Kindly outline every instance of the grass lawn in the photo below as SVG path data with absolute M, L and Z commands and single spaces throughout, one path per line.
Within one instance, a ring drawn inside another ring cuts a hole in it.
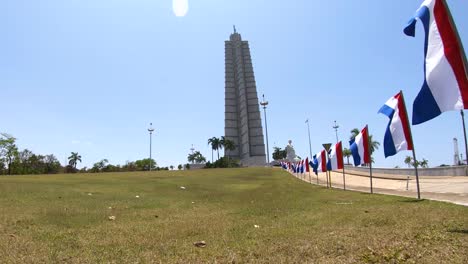
M 304 263 L 350 263 L 354 262 L 377 263 L 468 263 L 468 208 L 448 203 L 338 190 L 330 190 L 303 182 L 278 169 L 250 168 L 246 169 L 218 169 L 185 171 L 23 176 L 0 176 L 0 263 L 212 263 Z M 206 241 L 206 248 L 194 247 L 194 241 Z M 109 216 L 115 216 L 115 220 L 109 220 Z

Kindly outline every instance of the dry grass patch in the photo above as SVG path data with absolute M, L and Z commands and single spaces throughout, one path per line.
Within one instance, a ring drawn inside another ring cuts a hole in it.
M 204 262 L 223 263 L 411 263 L 468 263 L 468 211 L 466 207 L 431 201 L 417 202 L 413 199 L 381 195 L 374 195 L 336 190 L 329 190 L 302 182 L 279 170 L 260 168 L 243 169 L 220 169 L 191 171 L 27 176 L 0 177 L 0 258 L 2 263 L 196 263 Z M 193 244 L 198 241 L 206 241 L 206 247 L 198 247 Z

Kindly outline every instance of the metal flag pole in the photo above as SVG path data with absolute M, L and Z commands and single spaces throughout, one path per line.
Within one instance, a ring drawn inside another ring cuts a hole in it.
M 343 189 L 346 190 L 345 179 L 345 168 L 343 164 L 342 174 L 343 172 Z
M 414 143 L 409 121 L 406 109 L 406 104 L 404 99 L 403 92 L 400 90 L 401 97 L 406 118 L 407 125 L 409 129 L 410 138 L 412 146 L 412 150 L 414 163 L 415 172 L 417 187 L 417 193 L 418 199 L 421 199 L 420 192 L 419 178 L 417 165 L 417 161 L 415 151 Z M 407 188 L 408 190 L 408 185 Z
M 308 132 L 309 148 L 309 155 L 312 159 L 311 141 L 310 136 L 310 129 L 309 120 L 308 118 L 305 122 L 307 123 L 308 128 Z M 310 168 L 309 164 L 305 165 L 309 167 L 309 179 L 310 183 L 312 183 L 311 181 L 311 177 Z
M 346 190 L 345 181 L 345 171 L 344 160 L 344 156 L 342 156 L 343 163 L 342 161 L 343 166 L 342 170 L 343 178 L 343 189 Z M 342 144 L 340 140 L 341 154 L 342 152 Z
M 325 163 L 326 165 L 329 158 L 329 150 L 332 144 L 330 143 L 325 143 L 321 145 L 324 147 L 324 148 L 326 152 L 326 158 Z M 327 167 L 326 172 L 327 184 L 327 188 L 331 188 L 331 172 L 330 174 Z M 329 180 L 330 177 L 330 182 Z
M 463 128 L 464 137 L 465 149 L 465 158 L 466 156 L 468 161 L 468 146 L 467 141 L 466 128 L 465 124 L 464 113 L 463 109 L 461 109 L 460 112 L 462 120 Z M 463 159 L 461 161 L 463 164 Z
M 368 125 L 367 124 L 365 128 L 367 132 L 368 150 L 369 148 L 368 155 L 369 159 L 370 177 L 370 193 L 373 194 L 373 187 L 372 170 L 372 157 L 370 151 L 371 142 L 370 141 Z

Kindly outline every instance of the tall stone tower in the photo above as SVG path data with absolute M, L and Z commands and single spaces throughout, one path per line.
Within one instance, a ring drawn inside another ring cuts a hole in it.
M 263 132 L 255 79 L 253 69 L 248 41 L 242 41 L 241 35 L 237 33 L 234 27 L 234 33 L 230 35 L 230 40 L 225 42 L 225 138 L 231 140 L 235 143 L 235 150 L 231 151 L 226 151 L 226 155 L 231 158 L 238 159 L 243 166 L 264 166 L 266 163 L 265 148 Z

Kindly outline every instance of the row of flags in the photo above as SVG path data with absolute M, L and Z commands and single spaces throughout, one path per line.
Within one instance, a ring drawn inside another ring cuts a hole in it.
M 445 0 L 425 0 L 404 29 L 404 34 L 415 37 L 415 26 L 418 19 L 422 22 L 425 32 L 425 43 L 424 48 L 425 60 L 424 69 L 425 77 L 422 87 L 413 103 L 412 125 L 417 125 L 433 119 L 446 111 L 468 109 L 468 87 L 467 60 L 453 20 Z M 414 159 L 416 159 L 408 116 L 402 90 L 393 96 L 382 106 L 378 112 L 383 114 L 389 118 L 384 138 L 384 157 L 392 156 L 403 150 L 412 150 Z M 328 154 L 324 149 L 312 157 L 310 161 L 306 159 L 296 163 L 282 162 L 282 167 L 296 173 L 310 172 L 309 165 L 315 173 L 342 169 L 344 174 L 342 144 L 339 142 L 330 148 Z M 370 150 L 369 132 L 367 124 L 349 143 L 355 167 L 356 166 L 368 164 L 370 168 L 371 192 L 372 194 L 372 162 Z M 417 168 L 415 165 L 418 195 L 420 199 L 419 182 Z
M 288 162 L 284 161 L 280 162 L 281 167 L 294 173 L 301 173 L 310 172 L 310 167 L 315 174 L 319 172 L 323 172 L 335 170 L 339 170 L 344 168 L 343 155 L 342 145 L 341 141 L 336 144 L 330 148 L 328 155 L 325 150 L 323 150 L 312 157 L 310 161 L 308 157 L 305 159 L 295 162 Z

